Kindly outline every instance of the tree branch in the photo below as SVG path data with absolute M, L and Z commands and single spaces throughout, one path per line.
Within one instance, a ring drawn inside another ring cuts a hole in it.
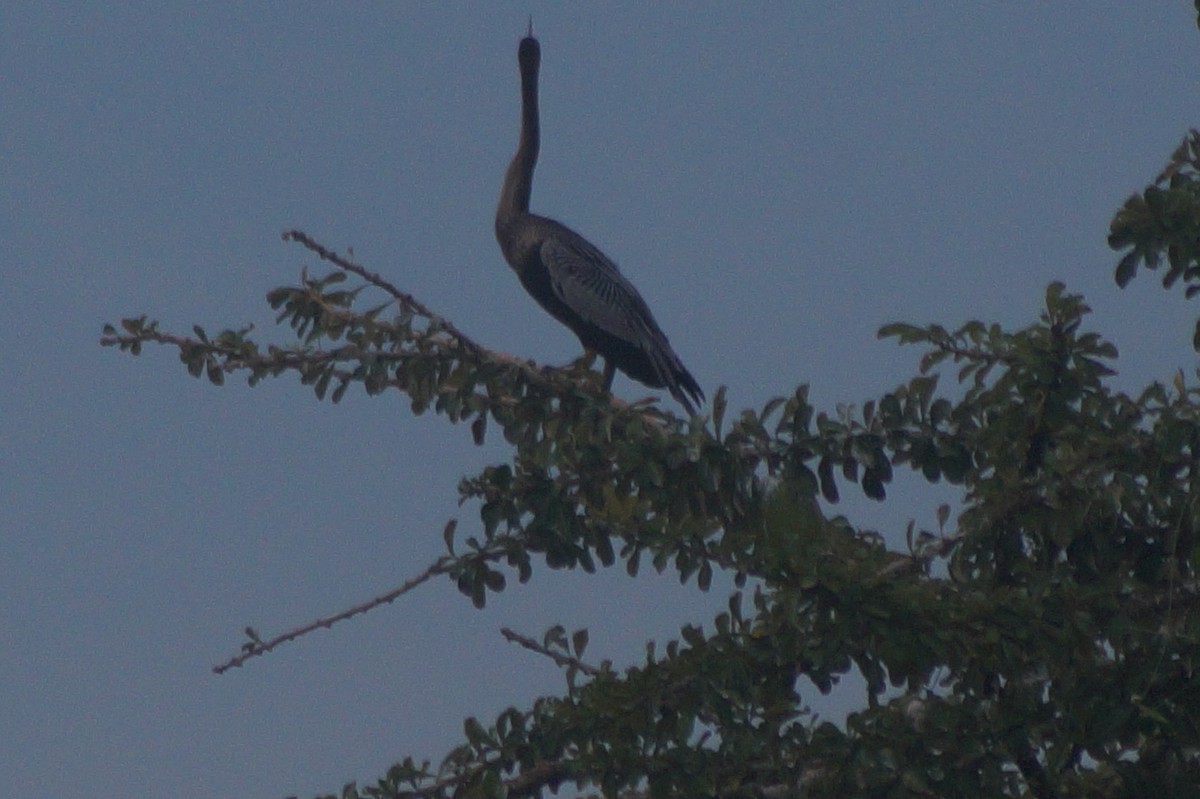
M 509 405 L 532 388 L 548 396 L 560 397 L 583 388 L 591 389 L 597 399 L 621 410 L 632 409 L 643 418 L 662 424 L 674 417 L 657 407 L 647 405 L 648 399 L 628 404 L 603 389 L 598 378 L 586 379 L 591 371 L 574 365 L 565 368 L 541 367 L 530 360 L 486 348 L 459 330 L 453 323 L 379 275 L 323 246 L 300 230 L 283 232 L 282 239 L 297 242 L 343 272 L 353 274 L 393 298 L 405 314 L 425 320 L 425 329 L 413 330 L 406 323 L 391 324 L 375 321 L 373 313 L 355 312 L 349 302 L 331 302 L 319 283 L 304 278 L 304 288 L 276 290 L 284 293 L 270 303 L 285 306 L 277 321 L 291 316 L 290 325 L 302 336 L 304 348 L 269 346 L 263 351 L 246 336 L 251 327 L 238 331 L 227 330 L 211 339 L 197 326 L 197 338 L 158 331 L 157 322 L 142 317 L 122 320 L 121 328 L 107 324 L 99 343 L 138 355 L 144 342 L 175 346 L 194 377 L 200 377 L 206 370 L 212 383 L 222 384 L 224 374 L 250 370 L 251 382 L 286 371 L 299 371 L 306 384 L 317 384 L 319 398 L 333 377 L 341 384 L 333 394 L 336 401 L 349 383 L 362 381 L 370 394 L 388 386 L 413 395 L 412 387 L 400 378 L 400 366 L 410 361 L 444 364 L 454 362 L 493 367 L 473 393 L 488 406 Z M 331 350 L 309 348 L 308 342 L 321 337 L 348 342 Z M 375 363 L 395 364 L 397 369 L 382 375 L 371 369 Z M 495 365 L 515 370 L 507 378 L 493 373 Z M 361 335 L 366 331 L 385 331 L 382 339 Z M 333 368 L 333 363 L 346 364 L 349 369 Z M 355 331 L 359 337 L 345 336 L 345 331 Z
M 232 668 L 240 667 L 250 659 L 267 654 L 282 644 L 295 640 L 318 629 L 329 628 L 334 624 L 390 603 L 436 576 L 451 573 L 464 558 L 447 555 L 441 557 L 421 573 L 389 591 L 337 613 L 320 618 L 267 640 L 262 640 L 252 628 L 246 628 L 248 641 L 242 645 L 242 653 L 212 668 L 215 674 L 222 674 Z M 501 559 L 505 554 L 500 548 L 471 553 L 468 557 L 492 561 Z
M 507 627 L 503 627 L 500 632 L 509 641 L 515 643 L 529 650 L 548 657 L 561 667 L 568 668 L 573 667 L 580 672 L 592 677 L 600 675 L 603 671 L 574 657 L 550 649 L 538 643 L 533 639 L 518 633 Z
M 347 272 L 357 275 L 393 297 L 404 307 L 429 320 L 454 337 L 465 347 L 478 356 L 495 357 L 494 353 L 475 342 L 459 330 L 448 320 L 435 313 L 412 295 L 399 289 L 379 274 L 371 271 L 356 263 L 348 260 L 328 249 L 300 230 L 290 230 L 282 234 L 283 240 L 298 242 L 324 260 Z

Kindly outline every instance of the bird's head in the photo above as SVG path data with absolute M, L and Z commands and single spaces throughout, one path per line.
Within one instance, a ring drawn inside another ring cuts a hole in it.
M 532 18 L 530 18 L 527 34 L 520 42 L 518 53 L 518 57 L 519 65 L 524 69 L 537 69 L 540 63 L 540 46 L 538 40 L 534 37 L 532 29 Z

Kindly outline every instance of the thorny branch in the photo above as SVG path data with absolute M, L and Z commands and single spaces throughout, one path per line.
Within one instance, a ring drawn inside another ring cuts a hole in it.
M 232 668 L 239 667 L 252 658 L 264 655 L 281 645 L 321 628 L 329 628 L 336 623 L 367 612 L 381 605 L 390 603 L 432 578 L 448 572 L 456 559 L 449 556 L 442 556 L 423 572 L 388 592 L 335 614 L 320 618 L 267 640 L 262 640 L 252 628 L 247 628 L 246 633 L 249 639 L 242 647 L 242 653 L 221 664 L 213 667 L 213 672 L 219 675 Z
M 453 573 L 463 561 L 463 557 L 444 555 L 419 574 L 393 589 L 361 603 L 334 614 L 317 619 L 267 640 L 262 640 L 252 628 L 246 628 L 248 641 L 242 645 L 242 653 L 213 668 L 214 673 L 221 674 L 232 668 L 239 667 L 252 658 L 267 654 L 282 644 L 295 640 L 318 629 L 329 628 L 334 624 L 390 603 L 436 576 Z M 506 554 L 503 548 L 504 537 L 498 536 L 490 542 L 492 548 L 473 553 L 467 557 L 490 562 L 502 559 Z

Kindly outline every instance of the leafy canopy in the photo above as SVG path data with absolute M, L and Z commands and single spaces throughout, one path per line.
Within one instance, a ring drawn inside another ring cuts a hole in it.
M 1196 537 L 1200 522 L 1200 389 L 1180 373 L 1131 397 L 1109 385 L 1116 348 L 1084 327 L 1088 306 L 1059 283 L 1049 285 L 1040 319 L 1020 331 L 972 321 L 957 329 L 892 323 L 879 335 L 922 348 L 919 375 L 882 397 L 826 415 L 809 405 L 806 386 L 731 416 L 719 390 L 706 416 L 683 420 L 646 401 L 626 405 L 606 394 L 588 369 L 548 370 L 483 347 L 381 277 L 292 230 L 284 237 L 309 249 L 331 271 L 270 292 L 267 300 L 297 337 L 290 345 L 259 344 L 250 328 L 177 335 L 142 317 L 105 327 L 102 343 L 136 354 L 149 342 L 174 347 L 190 373 L 219 385 L 233 372 L 258 380 L 290 373 L 335 403 L 356 384 L 368 394 L 403 391 L 417 414 L 431 410 L 467 427 L 476 442 L 498 432 L 511 447 L 511 459 L 463 479 L 457 491 L 480 515 L 464 539 L 454 519 L 443 530 L 448 554 L 388 594 L 266 641 L 250 628 L 241 652 L 216 670 L 238 666 L 312 630 L 391 601 L 434 576 L 447 575 L 477 607 L 512 580 L 531 580 L 535 564 L 592 571 L 619 563 L 633 575 L 646 563 L 706 591 L 718 570 L 735 578 L 727 610 L 623 669 L 586 660 L 587 632 L 552 628 L 538 640 L 508 629 L 505 637 L 563 666 L 565 689 L 487 721 L 466 719 L 462 744 L 436 763 L 406 757 L 369 786 L 346 785 L 342 797 L 518 797 L 569 786 L 605 796 L 842 797 L 1129 797 L 1190 795 L 1200 783 L 1200 634 Z M 1200 292 L 1200 133 L 1192 132 L 1153 185 L 1127 202 L 1111 223 L 1119 285 L 1165 263 L 1164 286 Z M 937 532 L 908 527 L 906 551 L 889 551 L 879 536 L 821 510 L 850 485 L 881 501 L 897 467 L 962 488 L 958 514 L 939 507 Z M 853 669 L 867 680 L 863 705 L 840 726 L 811 718 L 801 685 L 828 691 Z M 941 370 L 952 367 L 958 386 L 940 388 Z

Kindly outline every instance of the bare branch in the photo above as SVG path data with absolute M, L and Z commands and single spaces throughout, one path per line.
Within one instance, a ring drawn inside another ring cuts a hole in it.
M 232 668 L 240 667 L 250 659 L 267 654 L 282 644 L 295 640 L 318 629 L 329 628 L 334 624 L 390 603 L 436 576 L 449 573 L 466 558 L 481 559 L 489 561 L 499 560 L 505 555 L 501 547 L 478 552 L 473 552 L 466 556 L 456 557 L 448 555 L 442 556 L 421 573 L 387 592 L 337 613 L 320 618 L 264 641 L 250 627 L 245 630 L 249 639 L 242 647 L 242 653 L 212 668 L 215 674 L 222 674 Z M 499 543 L 499 537 L 492 542 Z

